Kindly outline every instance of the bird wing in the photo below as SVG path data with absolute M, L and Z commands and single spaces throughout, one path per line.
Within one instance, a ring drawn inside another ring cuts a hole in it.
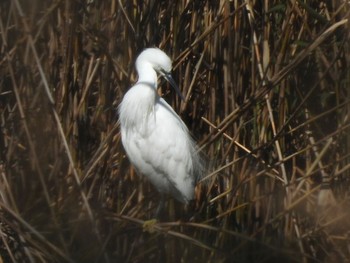
M 130 158 L 139 171 L 150 179 L 153 184 L 157 187 L 160 192 L 171 193 L 174 197 L 183 202 L 187 202 L 193 198 L 194 192 L 194 183 L 192 154 L 194 154 L 193 143 L 186 126 L 179 117 L 167 103 L 160 97 L 159 100 L 150 116 L 144 129 L 136 131 L 138 135 L 134 137 L 131 148 L 126 147 L 127 152 L 133 151 L 128 154 L 134 157 Z

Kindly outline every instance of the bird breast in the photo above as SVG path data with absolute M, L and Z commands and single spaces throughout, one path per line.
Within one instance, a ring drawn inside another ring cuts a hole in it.
M 125 95 L 122 102 L 119 107 L 119 119 L 121 124 L 121 128 L 125 128 L 126 130 L 141 129 L 145 129 L 149 117 L 154 110 L 154 106 L 157 94 L 156 93 L 155 88 L 150 85 L 144 84 L 137 84 L 128 91 Z

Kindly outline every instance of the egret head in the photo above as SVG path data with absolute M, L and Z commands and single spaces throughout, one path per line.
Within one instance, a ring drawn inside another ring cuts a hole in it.
M 136 69 L 138 72 L 140 78 L 142 70 L 146 67 L 150 67 L 158 73 L 160 74 L 170 83 L 181 98 L 182 99 L 184 99 L 178 87 L 173 79 L 171 75 L 172 66 L 172 62 L 170 58 L 161 50 L 157 48 L 147 48 L 137 57 L 136 62 Z
M 172 62 L 170 58 L 161 50 L 157 48 L 147 48 L 137 57 L 136 64 L 136 69 L 139 71 L 144 65 L 144 63 L 148 63 L 151 64 L 152 68 L 158 72 L 170 73 L 172 68 Z

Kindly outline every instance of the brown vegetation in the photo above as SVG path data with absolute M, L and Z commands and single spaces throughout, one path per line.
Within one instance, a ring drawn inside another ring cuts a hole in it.
M 349 187 L 350 165 L 350 69 L 349 22 L 350 2 L 345 0 L 315 1 L 292 0 L 286 1 L 198 1 L 47 0 L 1 0 L 0 5 L 0 231 L 0 262 L 106 262 L 282 262 L 347 262 L 350 257 Z M 186 209 L 171 199 L 167 203 L 168 221 L 156 223 L 149 233 L 142 230 L 144 221 L 151 218 L 159 199 L 158 194 L 148 181 L 137 176 L 129 163 L 121 146 L 116 109 L 123 95 L 135 80 L 134 60 L 143 48 L 158 46 L 174 59 L 174 77 L 186 98 L 183 102 L 164 84 L 160 92 L 183 118 L 206 156 L 211 168 L 198 186 L 193 206 Z

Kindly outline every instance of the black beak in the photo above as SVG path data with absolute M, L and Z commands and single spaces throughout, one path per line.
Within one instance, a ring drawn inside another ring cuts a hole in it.
M 172 77 L 170 73 L 165 73 L 167 72 L 160 71 L 161 75 L 168 81 L 175 90 L 182 100 L 186 100 L 185 99 L 181 93 L 180 89 L 179 88 L 176 83 Z

